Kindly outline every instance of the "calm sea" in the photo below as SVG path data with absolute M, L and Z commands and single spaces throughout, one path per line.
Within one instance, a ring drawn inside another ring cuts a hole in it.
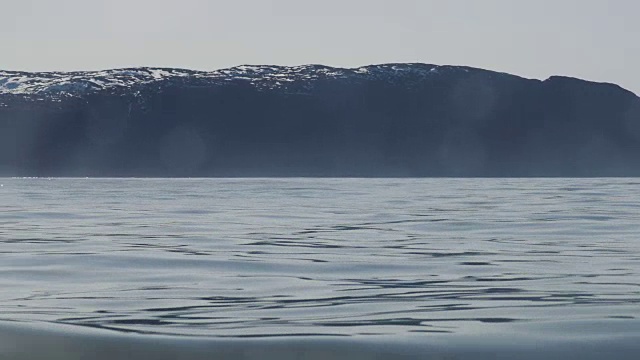
M 156 349 L 155 358 L 192 358 L 194 349 L 223 358 L 366 358 L 386 352 L 389 358 L 503 358 L 527 358 L 566 358 L 568 352 L 590 359 L 636 359 L 640 346 L 640 179 L 4 179 L 0 180 L 0 358 L 36 358 L 47 352 L 49 358 L 87 358 L 87 352 L 119 354 L 104 358 L 135 356 Z

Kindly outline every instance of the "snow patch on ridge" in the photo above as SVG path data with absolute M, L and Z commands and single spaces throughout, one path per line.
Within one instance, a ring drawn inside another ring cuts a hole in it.
M 132 89 L 138 86 L 153 83 L 168 84 L 174 81 L 194 80 L 200 85 L 219 84 L 237 81 L 247 82 L 259 90 L 270 89 L 282 89 L 286 91 L 293 87 L 300 89 L 311 89 L 317 81 L 336 79 L 358 82 L 372 80 L 389 82 L 395 84 L 405 84 L 409 87 L 428 78 L 450 72 L 469 71 L 462 67 L 421 64 L 382 64 L 365 66 L 351 69 L 337 68 L 320 65 L 282 66 L 272 65 L 244 65 L 207 72 L 165 68 L 139 68 L 119 69 L 88 72 L 53 72 L 35 73 L 0 71 L 0 94 L 33 94 L 47 96 L 81 96 L 88 93 L 107 90 Z

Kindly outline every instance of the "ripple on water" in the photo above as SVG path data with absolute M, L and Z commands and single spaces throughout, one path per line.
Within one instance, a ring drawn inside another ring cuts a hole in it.
M 635 234 L 640 233 L 640 189 L 636 180 L 622 179 L 248 179 L 137 180 L 133 179 L 2 179 L 0 218 L 0 316 L 3 320 L 56 323 L 128 332 L 222 337 L 313 336 L 403 336 L 409 334 L 457 334 L 490 332 L 539 331 L 559 324 L 573 331 L 597 332 L 574 324 L 607 324 L 601 332 L 614 326 L 640 332 L 640 245 Z

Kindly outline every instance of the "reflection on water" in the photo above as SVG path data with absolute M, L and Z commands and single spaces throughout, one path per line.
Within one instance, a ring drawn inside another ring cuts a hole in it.
M 0 179 L 0 320 L 75 325 L 129 332 L 229 337 L 304 336 L 351 336 L 546 331 L 545 324 L 564 324 L 577 332 L 640 330 L 640 181 L 625 179 L 255 179 L 126 180 L 108 179 Z M 601 331 L 573 325 L 585 322 L 608 324 Z

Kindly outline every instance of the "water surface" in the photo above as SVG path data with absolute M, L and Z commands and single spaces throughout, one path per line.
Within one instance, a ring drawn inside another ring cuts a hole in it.
M 452 339 L 458 336 L 479 336 L 496 339 L 506 336 L 582 339 L 640 338 L 640 179 L 0 179 L 0 320 L 21 324 L 105 329 L 123 334 L 153 334 L 218 339 L 319 338 L 407 340 Z

